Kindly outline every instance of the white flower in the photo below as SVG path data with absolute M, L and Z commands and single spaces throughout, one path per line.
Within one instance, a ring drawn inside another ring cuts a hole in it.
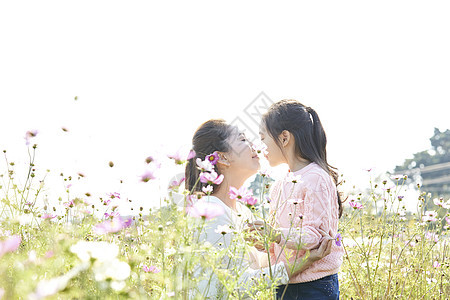
M 206 194 L 210 194 L 213 190 L 213 186 L 211 185 L 207 185 L 207 186 L 202 188 L 202 191 Z
M 199 158 L 197 158 L 196 161 L 196 163 L 199 169 L 204 172 L 209 172 L 213 171 L 213 166 L 210 161 L 206 160 L 203 161 Z
M 233 232 L 233 231 L 230 225 L 218 225 L 216 229 L 215 228 L 215 232 L 221 234 L 225 235 L 225 234 Z
M 108 262 L 102 261 L 96 261 L 93 266 L 93 270 L 95 275 L 95 280 L 100 281 L 104 281 L 110 279 L 118 281 L 122 281 L 126 279 L 130 276 L 131 269 L 128 263 L 119 260 L 116 258 Z
M 285 181 L 287 182 L 291 182 L 295 184 L 296 183 L 300 183 L 301 181 L 301 175 L 295 175 L 291 172 L 290 171 L 286 177 Z
M 117 245 L 109 243 L 103 241 L 99 242 L 95 242 L 79 241 L 78 243 L 70 247 L 71 252 L 76 254 L 83 261 L 88 261 L 92 258 L 101 261 L 110 261 L 116 258 L 119 252 L 119 249 Z

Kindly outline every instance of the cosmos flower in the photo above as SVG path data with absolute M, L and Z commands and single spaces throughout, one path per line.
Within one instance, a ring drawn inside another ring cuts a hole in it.
M 28 146 L 30 143 L 31 138 L 33 138 L 37 136 L 38 132 L 37 130 L 29 130 L 31 131 L 27 131 L 25 135 L 26 145 Z
M 216 229 L 215 228 L 215 232 L 223 235 L 233 232 L 233 231 L 230 225 L 218 225 Z
M 235 199 L 242 202 L 247 205 L 249 206 L 253 206 L 257 203 L 257 199 L 253 196 L 253 192 L 244 187 L 239 188 L 241 189 L 237 189 L 234 187 L 230 187 L 229 193 L 230 199 Z
M 155 172 L 156 171 L 148 170 L 147 171 L 146 170 L 142 176 L 141 174 L 141 181 L 144 182 L 148 182 L 148 181 L 156 179 Z
M 220 205 L 215 203 L 211 203 L 201 199 L 197 201 L 193 203 L 193 205 L 186 208 L 187 213 L 191 216 L 195 218 L 203 218 L 207 220 L 209 220 L 225 213 L 224 208 Z
M 43 213 L 45 214 L 41 215 L 41 219 L 52 219 L 56 217 L 56 215 L 51 214 L 47 213 Z
M 99 224 L 95 225 L 93 230 L 96 234 L 100 234 L 115 233 L 121 231 L 121 230 L 130 226 L 132 222 L 132 218 L 126 219 L 121 218 L 123 217 L 116 217 L 109 220 L 107 220 Z
M 437 212 L 435 211 L 426 211 L 423 217 L 422 216 L 422 221 L 425 222 L 433 222 L 437 221 Z
M 285 179 L 286 182 L 290 182 L 294 183 L 294 184 L 302 182 L 301 181 L 301 175 L 295 175 L 291 172 L 290 171 Z
M 340 233 L 337 233 L 336 238 L 335 236 L 336 245 L 340 247 L 341 245 L 342 247 L 342 237 Z
M 3 241 L 0 241 L 0 258 L 5 254 L 9 252 L 13 252 L 17 250 L 22 240 L 20 236 L 16 235 L 14 235 Z
M 351 201 L 350 200 L 349 205 L 355 209 L 362 209 L 363 207 L 364 206 L 360 203 L 355 201 Z
M 203 183 L 211 184 L 215 184 L 217 185 L 221 184 L 224 178 L 224 176 L 223 174 L 219 175 L 214 171 L 209 172 L 211 173 L 205 172 L 200 173 L 200 181 Z
M 213 170 L 213 166 L 210 161 L 206 160 L 203 161 L 199 158 L 196 159 L 196 163 L 197 165 L 199 170 L 201 170 L 203 172 L 212 172 Z
M 213 186 L 211 185 L 209 185 L 205 187 L 202 187 L 202 191 L 206 194 L 208 194 L 212 193 L 213 189 Z
M 265 144 L 261 143 L 257 144 L 252 144 L 252 149 L 258 154 L 266 155 L 268 154 L 267 147 Z
M 159 273 L 161 270 L 158 268 L 154 266 L 151 266 L 143 265 L 142 268 L 144 272 L 151 273 Z
M 217 152 L 218 151 L 216 151 L 211 154 L 206 156 L 205 160 L 209 161 L 212 165 L 214 165 L 218 162 L 219 158 L 219 156 Z

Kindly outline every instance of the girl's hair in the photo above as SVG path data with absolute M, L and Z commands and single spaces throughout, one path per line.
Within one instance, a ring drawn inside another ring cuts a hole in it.
M 199 182 L 200 171 L 197 167 L 196 160 L 198 158 L 204 160 L 206 156 L 216 151 L 223 152 L 229 152 L 231 148 L 227 140 L 231 136 L 233 127 L 225 122 L 223 119 L 212 119 L 202 124 L 196 131 L 192 140 L 193 149 L 196 153 L 195 157 L 188 160 L 185 170 L 185 188 L 193 193 L 202 192 L 202 187 L 207 185 Z M 214 169 L 217 174 L 220 175 L 220 171 L 215 164 Z M 217 192 L 218 185 L 213 185 L 213 192 Z
M 306 106 L 295 100 L 283 100 L 274 103 L 262 117 L 262 122 L 269 134 L 274 139 L 278 146 L 282 149 L 281 142 L 278 137 L 285 130 L 289 131 L 295 138 L 296 153 L 301 157 L 317 164 L 332 176 L 336 185 L 338 185 L 338 176 L 337 169 L 327 163 L 326 146 L 327 141 L 325 132 L 317 113 L 311 108 Z M 343 210 L 342 203 L 339 192 L 337 194 L 339 210 L 339 217 L 341 217 Z

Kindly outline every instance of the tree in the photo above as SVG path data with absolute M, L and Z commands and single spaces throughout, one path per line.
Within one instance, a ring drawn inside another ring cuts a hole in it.
M 422 182 L 421 190 L 434 194 L 437 196 L 450 196 L 450 129 L 441 132 L 438 128 L 434 128 L 434 134 L 430 139 L 431 145 L 431 149 L 422 151 L 414 154 L 412 159 L 406 159 L 402 166 L 396 166 L 395 173 L 401 173 L 406 174 L 413 179 Z

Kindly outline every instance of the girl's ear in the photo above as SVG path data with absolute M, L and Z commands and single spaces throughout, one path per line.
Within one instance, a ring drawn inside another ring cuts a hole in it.
M 285 147 L 288 145 L 291 138 L 291 133 L 289 131 L 285 130 L 283 130 L 281 134 L 279 136 L 280 141 L 282 146 Z
M 229 154 L 224 153 L 222 152 L 218 152 L 219 160 L 218 159 L 217 164 L 219 164 L 224 167 L 230 167 L 230 165 Z

